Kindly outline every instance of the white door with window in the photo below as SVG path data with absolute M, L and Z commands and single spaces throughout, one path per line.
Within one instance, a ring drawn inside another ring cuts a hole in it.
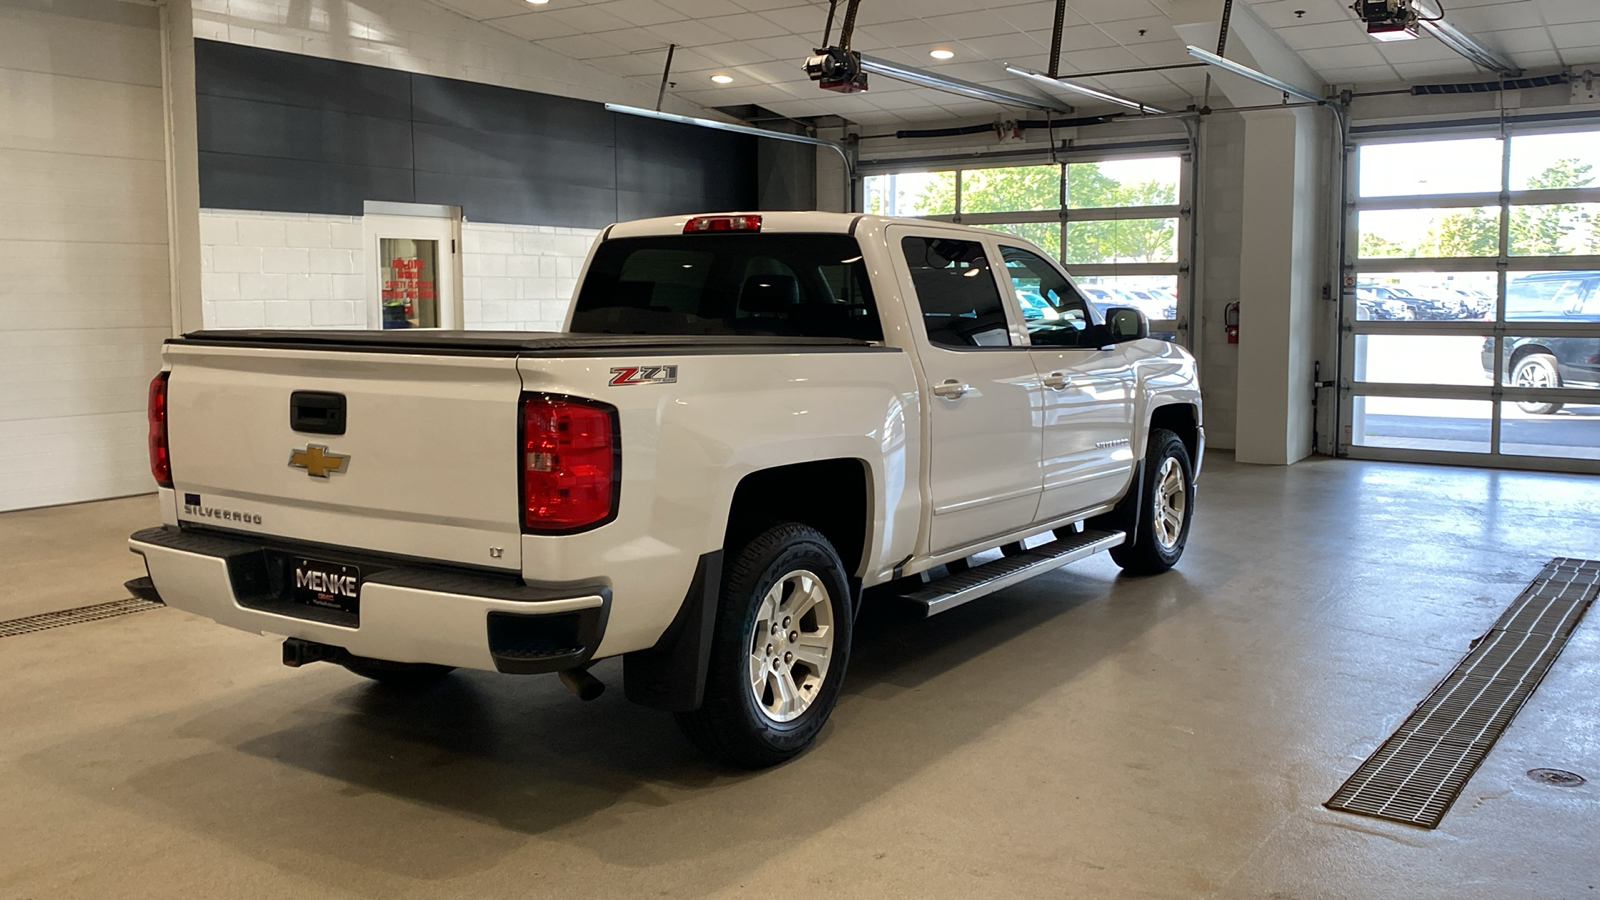
M 930 395 L 926 400 L 930 425 L 929 490 L 933 511 L 929 550 L 936 555 L 1001 535 L 1035 519 L 1042 484 L 1040 430 L 1036 414 L 1040 385 L 1022 335 L 1019 317 L 1008 311 L 983 242 L 927 230 L 892 225 L 887 231 L 898 276 L 908 297 L 920 308 L 923 330 L 919 347 Z
M 1022 310 L 1032 349 L 1029 354 L 1042 385 L 1043 490 L 1037 519 L 1044 522 L 1107 503 L 1122 495 L 1133 470 L 1134 451 L 1129 442 L 1133 426 L 1135 376 L 1129 344 L 1106 348 L 1084 339 L 1095 318 L 1083 296 L 1063 273 L 1036 252 L 1001 242 L 998 259 Z
M 386 330 L 412 328 L 457 329 L 462 327 L 459 255 L 459 218 L 369 214 L 362 219 L 368 261 L 367 320 L 369 328 Z

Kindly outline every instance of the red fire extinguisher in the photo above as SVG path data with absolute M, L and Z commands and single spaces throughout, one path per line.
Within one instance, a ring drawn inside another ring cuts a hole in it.
M 1236 345 L 1239 341 L 1239 304 L 1236 300 L 1226 305 L 1224 318 L 1225 322 L 1225 331 L 1228 343 Z

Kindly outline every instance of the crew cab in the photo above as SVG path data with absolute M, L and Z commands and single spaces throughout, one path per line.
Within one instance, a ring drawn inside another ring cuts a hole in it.
M 1194 359 L 1181 347 L 1151 338 L 1137 309 L 1096 310 L 1042 249 L 1005 234 L 948 224 L 857 215 L 797 212 L 684 216 L 614 224 L 595 241 L 562 333 L 432 331 L 201 331 L 170 340 L 149 393 L 149 445 L 164 521 L 130 538 L 149 570 L 141 592 L 234 628 L 283 637 L 286 664 L 330 661 L 384 682 L 420 686 L 458 667 L 518 674 L 555 673 L 586 698 L 603 688 L 588 667 L 619 655 L 627 697 L 675 713 L 686 734 L 706 751 L 742 766 L 774 765 L 813 740 L 838 698 L 863 590 L 900 595 L 930 616 L 1103 550 L 1129 573 L 1158 574 L 1179 561 L 1189 533 L 1205 436 Z M 1018 296 L 1042 299 L 1050 313 L 1025 312 Z

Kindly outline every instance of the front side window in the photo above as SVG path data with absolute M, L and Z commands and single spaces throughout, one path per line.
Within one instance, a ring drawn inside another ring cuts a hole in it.
M 1082 345 L 1081 336 L 1091 323 L 1088 305 L 1072 284 L 1044 259 L 1032 252 L 1012 246 L 1002 246 L 1002 256 L 1015 293 L 1022 308 L 1031 343 L 1036 346 L 1077 347 Z
M 905 237 L 902 245 L 930 344 L 952 348 L 1003 347 L 1011 345 L 1008 321 L 983 245 L 978 242 L 945 238 Z
M 761 335 L 850 338 L 871 341 L 883 340 L 881 326 L 859 245 L 852 236 L 829 234 L 758 233 L 688 235 L 614 239 L 600 244 L 575 303 L 572 332 L 659 335 Z

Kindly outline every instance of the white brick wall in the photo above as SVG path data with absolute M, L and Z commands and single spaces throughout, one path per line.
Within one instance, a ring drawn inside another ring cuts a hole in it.
M 200 211 L 203 314 L 206 328 L 367 328 L 366 260 L 361 219 L 353 217 L 208 209 Z M 463 316 L 466 329 L 559 331 L 577 282 L 577 275 L 598 231 L 559 227 L 467 223 L 462 225 Z
M 203 315 L 206 328 L 263 328 L 329 327 L 362 328 L 366 326 L 365 258 L 361 221 L 358 217 L 205 209 L 200 213 Z
M 463 318 L 467 329 L 559 331 L 577 284 L 577 276 L 598 231 L 560 227 L 484 224 L 463 223 Z

